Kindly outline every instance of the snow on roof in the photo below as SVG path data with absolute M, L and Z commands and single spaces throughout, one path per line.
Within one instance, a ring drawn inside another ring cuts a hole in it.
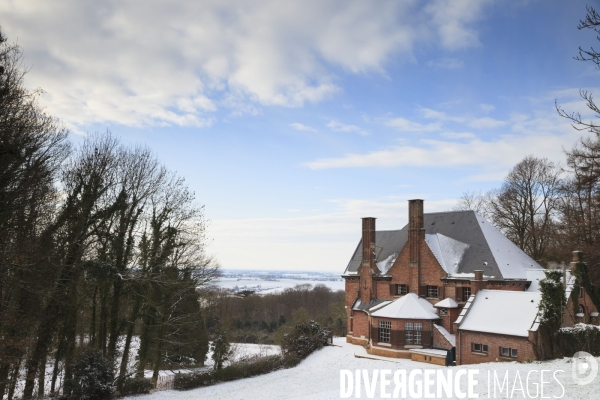
M 352 307 L 353 310 L 358 310 L 362 309 L 360 307 L 362 302 L 360 298 L 357 298 Z
M 472 277 L 473 270 L 483 270 L 486 277 L 491 277 L 511 279 L 526 279 L 525 269 L 544 269 L 528 256 L 488 222 L 473 211 L 454 211 L 452 212 L 430 213 L 424 214 L 425 241 L 444 270 L 453 277 Z M 408 239 L 408 224 L 399 230 L 376 232 L 376 258 L 385 261 L 394 254 L 399 254 L 407 243 Z M 359 242 L 344 274 L 356 274 L 360 267 L 362 260 L 362 241 Z
M 449 297 L 435 304 L 434 307 L 445 308 L 458 308 L 458 306 L 457 302 L 453 299 Z
M 444 270 L 449 274 L 457 273 L 460 264 L 466 251 L 470 246 L 467 244 L 451 238 L 440 233 L 434 234 L 425 234 L 425 241 Z
M 409 293 L 371 313 L 372 316 L 379 317 L 406 319 L 439 319 L 439 316 L 435 313 L 435 309 L 427 300 L 420 298 L 414 293 Z
M 539 282 L 546 278 L 545 270 L 533 269 L 526 269 L 525 273 L 526 275 L 526 279 L 532 283 L 527 290 L 529 292 L 540 292 Z
M 541 297 L 541 292 L 525 292 L 494 290 L 484 290 L 478 292 L 472 304 L 463 317 L 459 329 L 464 330 L 528 337 L 528 332 L 534 323 L 538 313 L 538 307 Z
M 391 301 L 385 301 L 370 308 L 369 307 L 369 312 L 372 312 L 377 310 L 391 303 L 393 301 L 389 300 Z
M 526 279 L 525 269 L 533 269 L 544 270 L 541 266 L 519 248 L 511 241 L 482 217 L 477 215 L 480 225 L 481 230 L 488 244 L 498 266 L 501 272 L 503 278 L 514 279 Z
M 455 322 L 456 323 L 460 324 L 464 318 L 464 317 L 470 308 L 474 300 L 475 296 L 476 295 L 471 295 L 467 301 L 460 314 L 459 315 L 459 316 Z
M 377 267 L 382 275 L 388 274 L 387 273 L 392 266 L 396 259 L 398 254 L 397 253 L 393 253 L 383 260 L 384 261 L 377 262 Z
M 446 339 L 451 345 L 455 347 L 456 343 L 455 334 L 452 334 L 442 326 L 440 325 L 434 324 L 434 328 L 438 330 Z

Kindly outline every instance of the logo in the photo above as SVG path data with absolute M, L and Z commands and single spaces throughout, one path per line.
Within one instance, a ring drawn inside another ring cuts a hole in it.
M 590 354 L 583 351 L 578 351 L 573 357 L 572 375 L 574 383 L 583 386 L 591 383 L 596 377 L 598 373 L 598 363 L 596 359 Z

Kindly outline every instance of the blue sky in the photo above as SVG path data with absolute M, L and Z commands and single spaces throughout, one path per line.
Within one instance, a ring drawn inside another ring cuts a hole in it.
M 597 92 L 598 71 L 590 64 L 573 60 L 579 46 L 588 47 L 597 42 L 593 33 L 575 28 L 586 12 L 584 1 L 523 1 L 461 0 L 413 1 L 182 1 L 50 1 L 4 1 L 0 5 L 2 33 L 24 48 L 24 65 L 32 66 L 26 80 L 28 86 L 45 88 L 42 104 L 71 128 L 75 143 L 90 132 L 111 130 L 126 143 L 146 143 L 168 167 L 185 177 L 210 221 L 208 250 L 224 268 L 238 268 L 343 271 L 359 239 L 361 216 L 377 217 L 378 229 L 398 229 L 406 223 L 406 199 L 424 198 L 426 212 L 451 210 L 463 192 L 498 187 L 509 169 L 528 154 L 563 162 L 565 153 L 582 135 L 555 114 L 554 101 L 591 119 L 577 92 L 582 88 Z

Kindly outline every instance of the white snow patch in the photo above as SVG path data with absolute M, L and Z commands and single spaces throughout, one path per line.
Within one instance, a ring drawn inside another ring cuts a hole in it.
M 469 247 L 469 245 L 439 233 L 435 234 L 425 234 L 425 241 L 444 270 L 449 274 L 455 274 L 459 270 L 460 264 L 466 251 Z
M 478 370 L 477 381 L 474 391 L 481 398 L 511 398 L 497 393 L 489 392 L 488 373 L 493 377 L 494 372 L 502 379 L 506 373 L 510 383 L 514 382 L 517 375 L 524 380 L 529 371 L 537 371 L 537 377 L 541 369 L 553 371 L 565 390 L 553 380 L 544 386 L 544 396 L 550 398 L 577 399 L 592 399 L 597 397 L 598 385 L 594 384 L 582 386 L 575 384 L 571 376 L 572 366 L 572 359 L 568 358 L 542 362 L 525 363 L 503 362 L 447 367 L 413 361 L 409 359 L 389 358 L 368 355 L 369 359 L 354 356 L 365 353 L 363 347 L 346 343 L 344 338 L 334 338 L 334 346 L 324 348 L 314 353 L 294 368 L 276 371 L 268 374 L 186 391 L 163 391 L 144 396 L 127 397 L 128 400 L 180 400 L 213 399 L 227 400 L 250 399 L 272 400 L 287 399 L 340 399 L 340 371 L 345 370 L 366 370 L 371 378 L 375 371 L 390 370 L 411 370 L 440 369 L 446 371 L 452 370 L 454 375 L 460 370 Z M 461 393 L 467 393 L 467 380 L 463 378 L 460 382 Z M 381 398 L 380 386 L 378 382 L 374 398 Z M 393 392 L 394 383 L 388 386 L 387 394 Z M 437 387 L 437 376 L 433 375 L 433 387 Z M 361 393 L 361 398 L 366 398 L 364 386 Z M 518 398 L 519 393 L 512 398 Z
M 420 298 L 414 293 L 409 293 L 388 304 L 384 307 L 370 314 L 376 317 L 411 319 L 439 319 L 439 316 L 436 314 L 435 309 L 427 300 Z
M 503 278 L 508 279 L 526 279 L 526 269 L 533 269 L 544 270 L 541 266 L 525 253 L 482 217 L 477 214 L 477 218 L 480 223 L 479 225 L 485 237 Z
M 452 298 L 449 297 L 435 304 L 434 307 L 439 308 L 458 308 L 458 303 Z
M 528 337 L 528 332 L 536 319 L 538 312 L 538 308 L 541 297 L 541 293 L 537 292 L 525 292 L 494 290 L 489 290 L 485 289 L 478 292 L 473 303 L 461 322 L 459 329 L 463 330 L 501 334 L 524 337 Z
M 384 260 L 376 263 L 377 267 L 382 275 L 388 274 L 387 273 L 392 266 L 396 259 L 398 254 L 396 253 L 392 253 Z

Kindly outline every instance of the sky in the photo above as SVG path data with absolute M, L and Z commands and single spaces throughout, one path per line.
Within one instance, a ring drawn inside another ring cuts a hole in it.
M 232 1 L 223 0 L 113 1 L 64 0 L 44 2 L 30 0 L 0 1 L 0 30 L 10 40 L 23 48 L 23 65 L 29 69 L 25 85 L 44 88 L 43 107 L 70 128 L 72 141 L 79 144 L 88 133 L 110 131 L 127 144 L 146 144 L 167 167 L 184 177 L 209 221 L 207 251 L 224 268 L 343 272 L 361 236 L 361 217 L 376 217 L 378 230 L 399 229 L 407 223 L 407 199 L 425 199 L 425 212 L 450 211 L 463 193 L 498 188 L 511 167 L 529 154 L 564 164 L 565 152 L 587 133 L 577 131 L 555 111 L 555 102 L 568 111 L 580 112 L 585 119 L 594 118 L 578 95 L 581 88 L 597 93 L 599 72 L 592 64 L 574 60 L 580 46 L 587 48 L 598 43 L 593 31 L 576 29 L 586 13 L 586 1 L 532 0 L 517 1 L 471 0 L 394 1 L 332 0 L 274 1 L 262 0 Z

